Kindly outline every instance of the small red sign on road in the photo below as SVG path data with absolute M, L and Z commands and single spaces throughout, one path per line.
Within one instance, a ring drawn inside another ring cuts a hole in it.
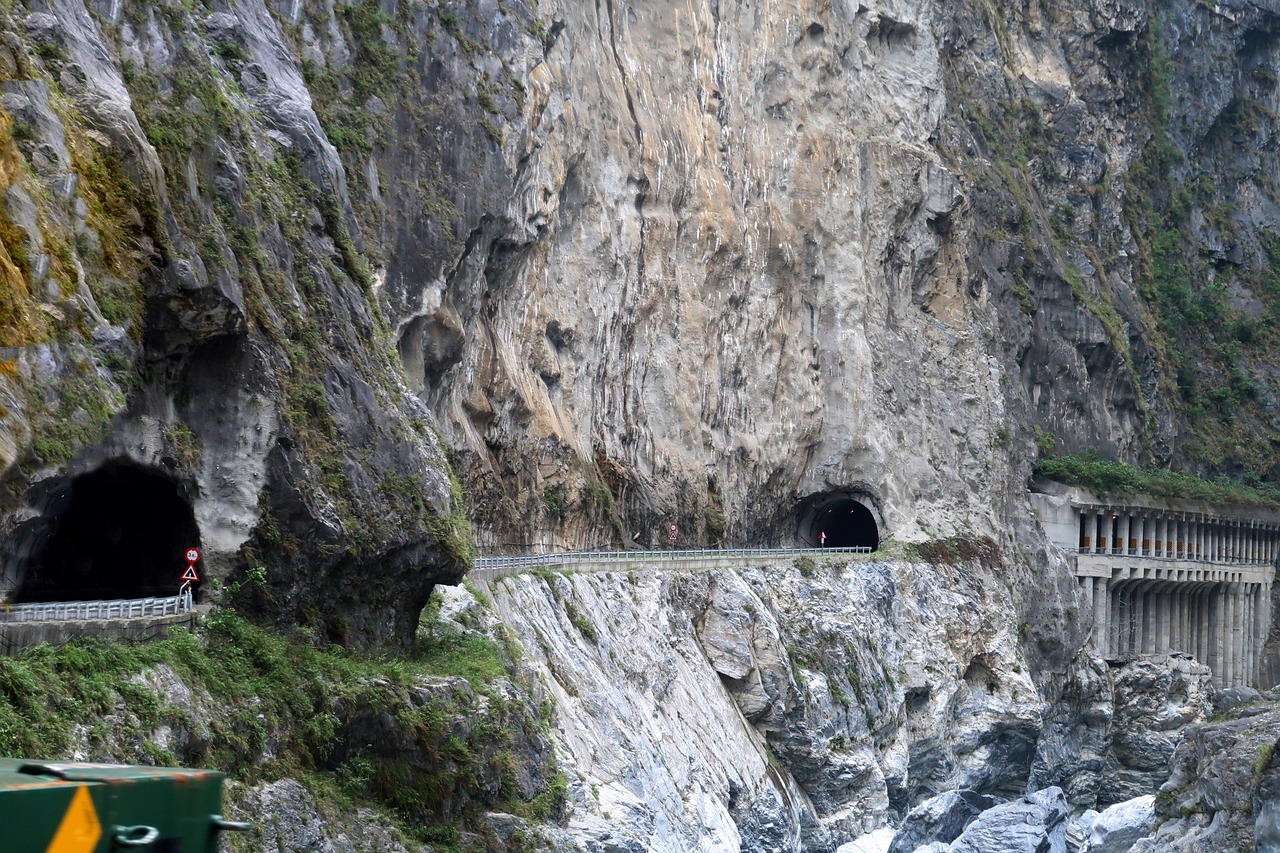
M 199 581 L 199 577 L 193 564 L 189 564 L 186 570 L 180 580 L 187 581 Z
M 189 548 L 185 554 L 186 559 L 188 563 L 193 564 L 199 561 L 201 557 L 201 552 L 196 548 Z
M 675 523 L 668 523 L 668 541 L 672 543 L 676 542 L 678 538 L 678 525 Z

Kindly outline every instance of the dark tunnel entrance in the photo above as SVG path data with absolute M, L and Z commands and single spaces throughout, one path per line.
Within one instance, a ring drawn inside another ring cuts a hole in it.
M 864 504 L 849 498 L 841 498 L 818 507 L 810 526 L 809 539 L 813 546 L 833 548 L 864 547 L 876 550 L 879 544 L 878 526 L 873 514 Z
M 20 584 L 14 602 L 124 599 L 176 595 L 182 582 L 179 578 L 185 569 L 184 550 L 199 546 L 198 530 L 191 507 L 170 479 L 130 464 L 110 463 L 49 492 L 41 532 L 20 575 Z

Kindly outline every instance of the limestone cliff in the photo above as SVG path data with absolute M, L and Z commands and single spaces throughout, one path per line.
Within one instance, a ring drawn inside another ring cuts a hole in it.
M 563 691 L 559 741 L 578 777 L 579 815 L 624 846 L 667 824 L 671 847 L 747 838 L 822 849 L 948 785 L 999 791 L 1056 783 L 1077 807 L 1149 787 L 1182 707 L 1112 751 L 1111 715 L 1145 713 L 1088 654 L 1077 589 L 1046 547 L 1023 496 L 1035 448 L 1081 450 L 1216 473 L 1275 479 L 1274 256 L 1278 13 L 1267 4 L 1080 0 L 1058 5 L 901 0 L 671 4 L 657 0 L 414 2 L 407 0 L 32 0 L 0 6 L 0 247 L 0 460 L 5 486 L 0 561 L 5 595 L 110 594 L 165 588 L 182 545 L 201 545 L 212 580 L 236 582 L 238 604 L 342 642 L 406 646 L 433 585 L 460 579 L 472 549 L 464 493 L 483 549 L 654 545 L 664 522 L 677 522 L 685 543 L 791 543 L 812 536 L 812 516 L 835 494 L 863 501 L 886 539 L 983 542 L 982 554 L 939 552 L 926 564 L 877 563 L 858 584 L 779 571 L 709 576 L 518 578 L 497 594 L 533 663 Z M 657 708 L 669 690 L 707 716 L 627 731 L 616 720 L 631 707 Z M 1184 662 L 1163 673 L 1127 672 L 1143 690 L 1177 688 L 1193 709 L 1203 674 Z M 680 723 L 722 761 L 704 774 L 662 742 Z M 592 745 L 623 737 L 649 740 L 593 775 Z M 638 659 L 614 633 L 652 641 Z
M 484 547 L 654 543 L 660 521 L 678 521 L 687 542 L 794 542 L 805 512 L 827 492 L 860 495 L 891 534 L 906 540 L 967 529 L 1003 535 L 1026 520 L 1018 494 L 1034 440 L 1141 460 L 1269 478 L 1273 370 L 1267 361 L 1272 157 L 1275 14 L 1253 3 L 1071 4 L 794 3 L 673 8 L 663 3 L 156 2 L 40 0 L 6 12 L 6 350 L 4 458 L 13 504 L 32 514 L 65 477 L 123 457 L 178 481 L 217 575 L 269 561 L 284 609 L 312 611 L 302 578 L 320 564 L 339 586 L 369 569 L 392 577 L 452 536 L 443 522 L 454 509 L 427 406 L 452 444 Z

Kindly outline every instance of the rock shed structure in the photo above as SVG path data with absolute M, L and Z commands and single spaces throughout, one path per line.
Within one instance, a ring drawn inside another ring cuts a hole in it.
M 1280 515 L 1274 511 L 1219 507 L 1138 496 L 1110 499 L 1083 490 L 1052 484 L 1031 497 L 1047 534 L 1064 552 L 1092 606 L 1095 646 L 1104 657 L 1117 658 L 1184 652 L 1211 667 L 1216 686 L 1255 685 L 1263 668 L 1262 649 L 1270 627 L 1270 596 L 1280 550 Z

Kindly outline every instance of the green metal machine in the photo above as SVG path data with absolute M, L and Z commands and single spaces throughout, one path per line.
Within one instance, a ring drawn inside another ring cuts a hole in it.
M 226 820 L 221 817 L 222 774 L 214 771 L 100 764 L 49 762 L 0 758 L 0 851 L 7 853 L 103 853 L 138 850 L 154 853 L 216 853 L 219 832 L 248 830 L 250 825 Z

